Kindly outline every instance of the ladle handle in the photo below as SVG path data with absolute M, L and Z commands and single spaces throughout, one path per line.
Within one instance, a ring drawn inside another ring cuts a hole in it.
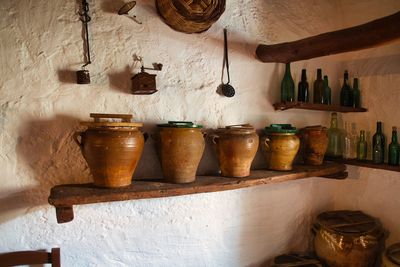
M 90 113 L 90 116 L 92 119 L 93 117 L 95 122 L 100 122 L 100 119 L 103 118 L 109 119 L 110 118 L 114 118 L 121 119 L 123 123 L 124 122 L 131 122 L 131 121 L 133 117 L 131 114 L 110 114 L 94 113 Z
M 228 82 L 227 82 L 229 85 L 230 81 L 229 67 L 228 52 L 228 47 L 227 34 L 227 30 L 228 29 L 224 28 L 224 65 L 222 66 L 226 67 L 227 71 Z

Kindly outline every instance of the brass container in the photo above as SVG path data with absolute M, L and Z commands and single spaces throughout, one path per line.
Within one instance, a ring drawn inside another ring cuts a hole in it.
M 196 178 L 196 173 L 205 148 L 205 142 L 203 134 L 201 131 L 202 126 L 194 124 L 191 122 L 170 122 L 167 124 L 158 125 L 159 131 L 155 136 L 164 178 L 169 182 L 174 183 L 187 183 L 194 182 Z
M 400 265 L 400 243 L 397 243 L 390 245 L 385 251 L 382 256 L 382 267 L 399 267 Z
M 301 141 L 304 146 L 304 163 L 310 165 L 321 165 L 323 162 L 324 156 L 326 152 L 328 145 L 328 135 L 326 127 L 318 126 L 311 126 L 301 129 Z
M 372 267 L 374 266 L 382 244 L 384 235 L 383 229 L 379 223 L 378 220 L 360 211 L 348 211 L 333 211 L 321 213 L 317 218 L 313 226 L 313 231 L 315 235 L 314 242 L 315 251 L 318 257 L 326 264 L 331 267 Z
M 254 129 L 251 125 L 247 124 L 243 125 L 234 125 L 223 128 L 217 129 L 213 135 L 211 136 L 219 163 L 222 176 L 229 177 L 246 177 L 250 175 L 250 170 L 252 162 L 256 154 L 259 144 L 259 138 Z
M 94 118 L 95 122 L 84 122 L 80 124 L 89 127 L 85 132 L 77 132 L 73 135 L 76 142 L 77 142 L 94 178 L 94 184 L 97 186 L 111 188 L 127 186 L 131 184 L 133 174 L 142 154 L 144 145 L 144 135 L 138 130 L 143 124 L 130 122 L 132 115 L 116 114 L 90 114 L 90 117 Z M 100 118 L 118 118 L 123 120 L 123 122 L 102 122 Z
M 265 135 L 261 139 L 261 144 L 263 153 L 265 157 L 268 169 L 282 171 L 289 171 L 293 169 L 292 165 L 300 146 L 300 139 L 296 134 L 297 130 L 289 124 L 271 124 L 271 126 L 265 128 Z

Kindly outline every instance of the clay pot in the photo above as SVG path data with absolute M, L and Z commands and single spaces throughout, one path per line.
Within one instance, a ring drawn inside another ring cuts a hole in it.
M 374 266 L 378 255 L 380 254 L 380 249 L 384 238 L 384 231 L 379 222 L 374 218 L 359 211 L 330 211 L 319 214 L 313 226 L 315 252 L 320 259 L 330 267 L 370 267 Z
M 296 155 L 299 149 L 300 143 L 300 139 L 296 136 L 297 130 L 289 124 L 271 124 L 271 126 L 265 128 L 265 135 L 261 139 L 261 144 L 263 153 L 266 159 L 267 167 L 268 169 L 282 171 L 288 171 L 293 169 L 292 165 Z
M 194 124 L 191 122 L 170 122 L 166 124 L 157 125 L 159 129 L 158 133 L 154 137 L 156 141 L 162 168 L 164 178 L 169 182 L 174 183 L 189 183 L 195 181 L 196 176 L 196 172 L 204 151 L 205 145 L 204 137 L 201 131 L 202 126 Z
M 220 166 L 222 176 L 231 177 L 245 177 L 250 175 L 250 168 L 257 151 L 259 143 L 259 139 L 253 127 L 248 124 L 243 125 L 237 125 L 229 126 L 216 130 L 214 134 L 211 136 Z
M 143 125 L 140 123 L 135 123 L 129 122 L 133 115 L 101 114 L 90 114 L 91 117 L 95 118 L 95 122 L 86 122 L 81 123 L 89 128 L 83 132 L 75 132 L 74 139 L 80 147 L 83 155 L 88 164 L 90 171 L 94 178 L 94 183 L 96 186 L 113 188 L 127 186 L 131 184 L 132 176 L 142 154 L 144 145 L 144 136 L 138 129 Z M 125 122 L 100 122 L 100 118 L 120 118 Z
M 312 165 L 321 165 L 323 162 L 324 156 L 326 152 L 328 145 L 328 137 L 327 128 L 320 126 L 309 126 L 301 130 L 301 134 L 302 142 L 304 145 L 304 160 L 305 164 Z

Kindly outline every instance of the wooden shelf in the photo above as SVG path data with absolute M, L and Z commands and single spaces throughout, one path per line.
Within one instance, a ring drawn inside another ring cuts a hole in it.
M 343 113 L 354 112 L 365 112 L 368 110 L 365 108 L 358 108 L 346 107 L 335 105 L 315 104 L 311 103 L 307 103 L 294 101 L 295 102 L 282 102 L 273 104 L 275 110 L 299 109 L 313 110 L 324 111 L 339 112 Z
M 389 171 L 400 172 L 400 166 L 393 166 L 386 164 L 376 164 L 371 161 L 373 160 L 359 161 L 361 160 L 351 159 L 336 159 L 330 158 L 327 160 L 332 161 L 333 161 L 344 164 L 357 166 L 369 168 L 387 170 Z
M 78 205 L 94 203 L 140 199 L 168 197 L 200 193 L 212 192 L 237 189 L 247 187 L 281 182 L 311 177 L 324 177 L 332 179 L 343 179 L 347 177 L 346 167 L 343 163 L 326 162 L 320 166 L 305 166 L 303 165 L 295 166 L 293 171 L 286 172 L 263 170 L 256 170 L 252 171 L 250 176 L 245 178 L 231 178 L 216 176 L 198 176 L 195 182 L 187 184 L 174 184 L 162 182 L 162 179 L 144 180 L 134 180 L 131 186 L 113 189 L 96 187 L 92 184 L 71 184 L 59 185 L 52 188 L 48 200 L 51 205 L 55 206 L 58 224 L 72 221 L 74 217 L 73 210 L 73 205 Z

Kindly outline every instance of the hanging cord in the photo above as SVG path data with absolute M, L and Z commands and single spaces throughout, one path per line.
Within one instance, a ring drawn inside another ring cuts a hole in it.
M 224 28 L 224 49 L 223 64 L 223 68 L 222 72 L 221 83 L 223 83 L 223 80 L 225 68 L 226 66 L 227 72 L 228 81 L 227 84 L 231 83 L 230 82 L 229 65 L 228 55 L 228 51 L 227 34 L 227 30 L 228 29 Z
M 91 17 L 88 15 L 89 9 L 89 5 L 87 1 L 86 0 L 82 0 L 82 6 L 83 12 L 78 14 L 81 16 L 80 19 L 84 26 L 85 32 L 85 39 L 87 56 L 87 60 L 85 64 L 81 67 L 83 68 L 90 64 L 91 64 L 90 51 L 89 41 L 88 22 L 91 21 Z

